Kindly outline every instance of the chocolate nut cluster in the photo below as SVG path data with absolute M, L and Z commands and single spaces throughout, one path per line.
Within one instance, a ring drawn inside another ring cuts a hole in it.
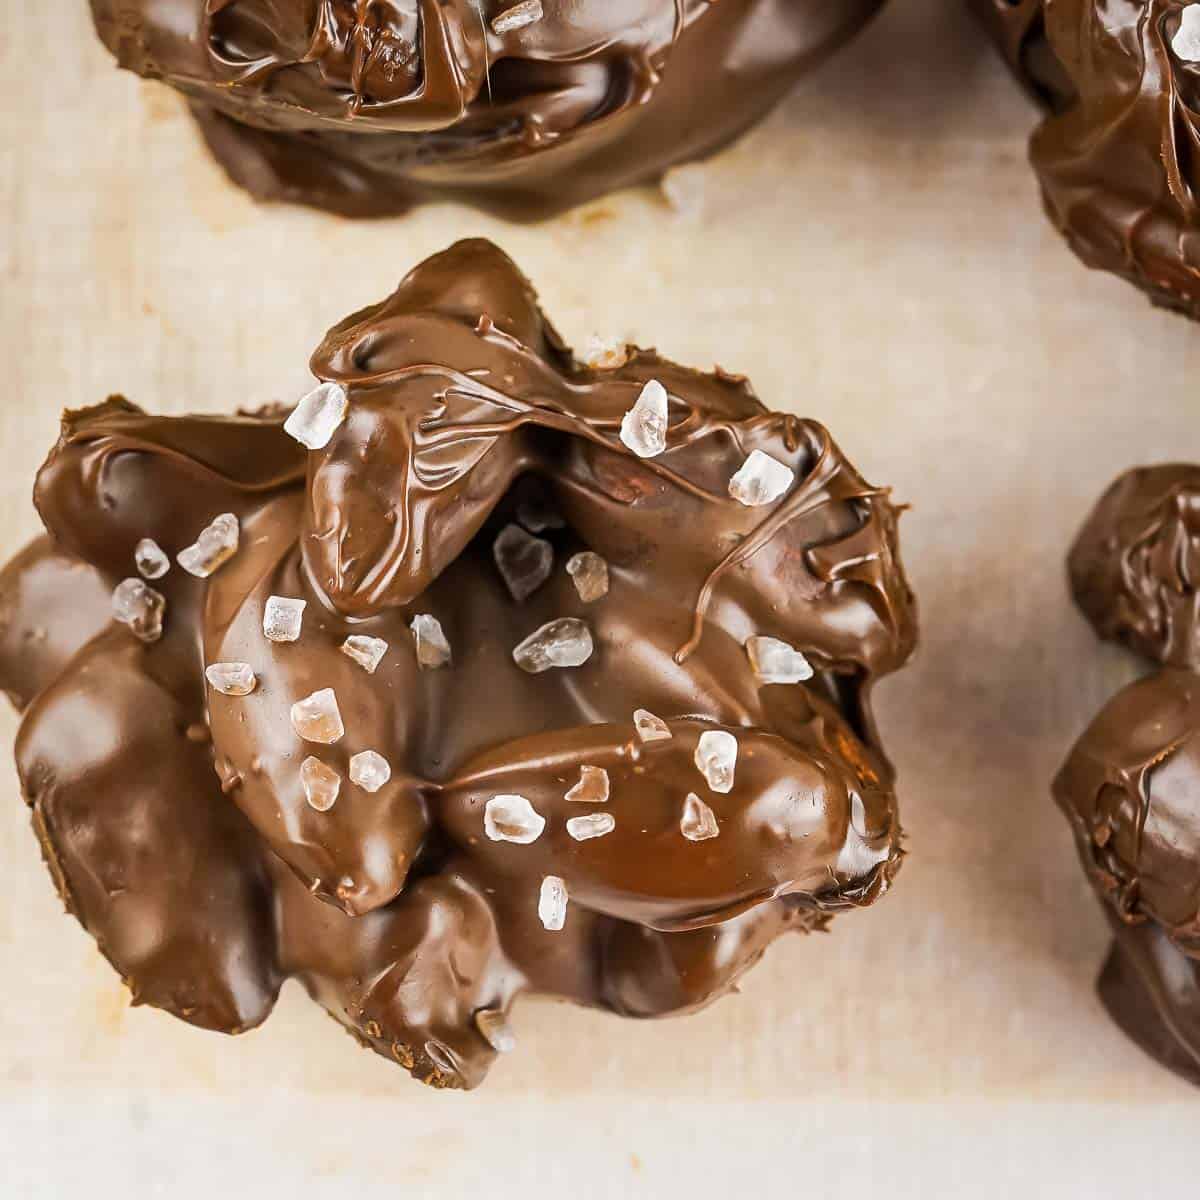
M 902 856 L 896 798 L 869 704 L 875 680 L 905 663 L 915 645 L 915 606 L 897 555 L 897 508 L 857 474 L 820 424 L 763 408 L 742 376 L 689 370 L 633 346 L 597 341 L 576 357 L 540 312 L 531 285 L 494 245 L 464 241 L 415 268 L 390 298 L 337 324 L 311 359 L 317 386 L 292 409 L 231 416 L 153 417 L 120 398 L 64 416 L 61 438 L 38 476 L 34 499 L 47 530 L 0 575 L 0 683 L 23 712 L 16 752 L 22 789 L 58 892 L 142 1002 L 214 1031 L 241 1032 L 267 1018 L 282 981 L 291 976 L 361 1041 L 436 1087 L 473 1087 L 515 1042 L 510 1010 L 522 992 L 544 993 L 635 1018 L 689 1012 L 726 993 L 780 932 L 822 929 L 836 912 L 871 904 L 888 889 Z

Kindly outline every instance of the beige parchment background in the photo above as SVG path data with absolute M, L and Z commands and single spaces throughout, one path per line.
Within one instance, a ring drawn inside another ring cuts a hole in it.
M 1047 793 L 1047 782 L 1080 727 L 1135 665 L 1097 643 L 1069 605 L 1061 573 L 1065 547 L 1092 500 L 1120 468 L 1199 453 L 1200 329 L 1153 310 L 1129 287 L 1080 268 L 1041 218 L 1023 144 L 1034 116 L 956 0 L 899 0 L 857 43 L 800 86 L 766 125 L 703 169 L 703 211 L 679 216 L 652 190 L 621 194 L 541 227 L 515 227 L 446 205 L 401 220 L 357 226 L 297 210 L 260 210 L 223 182 L 169 91 L 116 72 L 93 38 L 82 0 L 0 0 L 0 551 L 6 556 L 36 529 L 27 493 L 63 407 L 92 403 L 117 390 L 158 411 L 218 410 L 298 396 L 312 347 L 330 323 L 387 293 L 409 266 L 461 235 L 491 235 L 529 272 L 564 335 L 624 334 L 690 364 L 748 371 L 767 404 L 823 419 L 864 472 L 913 506 L 903 525 L 905 556 L 923 605 L 920 659 L 880 691 L 881 722 L 899 769 L 911 855 L 893 893 L 877 908 L 838 920 L 831 936 L 780 942 L 736 996 L 693 1019 L 643 1025 L 536 1001 L 517 1010 L 520 1050 L 474 1095 L 433 1095 L 353 1044 L 291 985 L 265 1028 L 236 1040 L 200 1033 L 151 1010 L 130 1010 L 121 984 L 58 903 L 41 864 L 7 756 L 16 718 L 0 716 L 0 880 L 0 1195 L 277 1196 L 667 1196 L 1110 1197 L 1194 1195 L 1197 1095 L 1146 1059 L 1108 1023 L 1090 989 L 1106 938 Z

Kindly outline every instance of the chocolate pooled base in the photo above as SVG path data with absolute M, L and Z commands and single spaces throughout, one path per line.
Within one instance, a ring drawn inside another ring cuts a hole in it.
M 298 202 L 354 217 L 387 216 L 434 198 L 456 198 L 519 220 L 543 217 L 616 189 L 654 179 L 671 165 L 711 153 L 761 118 L 802 74 L 860 28 L 884 0 L 543 0 L 539 7 L 510 0 L 315 0 L 153 0 L 90 0 L 98 34 L 122 67 L 168 83 L 187 96 L 208 146 L 233 180 L 260 200 Z
M 577 362 L 539 310 L 530 284 L 494 245 L 464 241 L 417 267 L 391 298 L 335 326 L 311 360 L 315 376 L 349 396 L 345 417 L 323 448 L 307 451 L 284 431 L 282 412 L 226 417 L 152 417 L 120 398 L 64 417 L 62 436 L 36 480 L 35 502 L 48 531 L 0 576 L 0 682 L 24 712 L 16 749 L 21 785 L 59 893 L 130 986 L 135 998 L 207 1028 L 238 1033 L 266 1019 L 283 978 L 293 976 L 359 1040 L 433 1085 L 474 1087 L 512 1037 L 506 1015 L 521 992 L 537 992 L 639 1018 L 691 1011 L 726 993 L 780 932 L 824 929 L 834 913 L 871 904 L 887 890 L 902 856 L 892 770 L 878 742 L 869 702 L 875 680 L 905 663 L 915 644 L 914 603 L 897 557 L 896 514 L 886 492 L 864 483 L 819 424 L 765 410 L 742 377 L 694 372 L 635 348 L 610 348 L 601 369 Z M 113 621 L 112 598 L 148 537 L 168 553 L 171 569 L 150 583 L 165 602 L 162 632 Z M 595 648 L 583 664 L 530 674 L 512 652 L 533 630 L 564 618 L 585 623 Z M 632 455 L 619 433 L 623 418 L 652 380 L 670 395 L 666 450 L 652 459 Z M 732 499 L 728 481 L 756 449 L 796 473 L 787 492 L 756 508 Z M 238 550 L 205 579 L 174 563 L 202 528 L 226 512 L 237 518 Z M 814 671 L 807 683 L 760 683 L 744 643 L 761 634 L 799 648 Z M 534 591 L 515 601 L 495 555 L 520 519 L 533 529 L 544 571 L 515 571 Z M 524 796 L 545 826 L 524 843 L 492 839 L 486 814 L 496 796 Z M 293 724 L 292 704 L 321 689 L 334 690 L 345 733 L 323 745 Z M 733 786 L 719 791 L 695 764 L 701 737 L 720 731 L 737 739 Z M 297 641 L 267 640 L 263 616 L 271 595 L 307 601 Z M 205 688 L 206 665 L 249 663 L 256 685 L 246 696 Z M 607 563 L 607 593 L 584 596 L 566 565 L 587 550 Z M 436 617 L 448 643 L 449 662 L 419 656 L 411 625 L 417 615 Z M 386 758 L 392 776 L 374 793 L 354 783 L 350 759 L 370 749 Z M 311 804 L 303 775 L 315 758 L 341 785 L 331 808 Z M 373 674 L 342 649 L 348 636 L 382 638 L 388 649 Z M 607 773 L 608 797 L 568 798 L 587 766 Z M 567 890 L 562 929 L 542 909 L 547 878 Z M 686 832 L 690 793 L 713 814 L 707 838 Z M 583 815 L 612 825 L 604 835 L 576 841 L 565 823 Z M 661 719 L 663 737 L 645 742 L 634 727 L 639 708 Z
M 1030 151 L 1048 216 L 1086 265 L 1117 274 L 1147 292 L 1153 303 L 1200 318 L 1200 225 L 1196 197 L 1200 184 L 1200 62 L 1183 57 L 1171 47 L 1189 5 L 1173 0 L 1132 0 L 1118 4 L 1087 0 L 970 0 L 1024 85 L 1049 111 L 1033 136 Z
M 1116 693 L 1080 738 L 1053 784 L 1056 800 L 1070 822 L 1083 868 L 1102 902 L 1115 937 L 1099 982 L 1100 997 L 1117 1024 L 1152 1056 L 1192 1082 L 1200 1084 L 1200 683 L 1196 615 L 1200 531 L 1194 516 L 1200 497 L 1200 467 L 1168 465 L 1129 471 L 1108 489 L 1082 530 L 1068 561 L 1076 599 L 1102 637 L 1119 640 L 1165 666 Z

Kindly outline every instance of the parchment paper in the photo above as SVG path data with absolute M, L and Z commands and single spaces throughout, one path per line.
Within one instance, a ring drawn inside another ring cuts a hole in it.
M 1200 1097 L 1147 1059 L 1108 1022 L 1091 990 L 1107 938 L 1046 787 L 1072 739 L 1135 664 L 1098 644 L 1067 601 L 1063 553 L 1089 505 L 1116 472 L 1135 463 L 1200 456 L 1196 400 L 1200 329 L 1152 309 L 1129 286 L 1082 269 L 1042 219 L 1023 146 L 1035 116 L 957 2 L 898 0 L 860 40 L 801 85 L 767 124 L 703 169 L 703 211 L 681 217 L 652 190 L 621 194 L 542 227 L 514 227 L 449 205 L 360 226 L 293 209 L 259 209 L 223 181 L 170 91 L 117 72 L 93 38 L 83 2 L 5 0 L 0 45 L 0 549 L 6 557 L 36 530 L 29 485 L 56 432 L 58 410 L 120 391 L 156 411 L 217 410 L 298 396 L 318 337 L 345 313 L 383 297 L 415 262 L 461 235 L 490 235 L 519 260 L 567 338 L 621 333 L 690 364 L 747 371 L 767 404 L 823 419 L 865 474 L 913 506 L 903 523 L 905 557 L 922 602 L 923 644 L 916 664 L 880 689 L 881 726 L 899 767 L 910 856 L 893 892 L 877 908 L 838 919 L 830 936 L 779 942 L 735 996 L 693 1019 L 639 1025 L 540 1001 L 518 1007 L 519 1050 L 473 1095 L 435 1095 L 355 1045 L 292 985 L 263 1029 L 235 1040 L 201 1033 L 152 1010 L 130 1010 L 123 986 L 54 897 L 7 756 L 16 718 L 0 716 L 0 878 L 0 1193 L 6 1196 L 237 1196 L 372 1197 L 646 1196 L 1127 1197 L 1195 1194 L 1194 1141 Z

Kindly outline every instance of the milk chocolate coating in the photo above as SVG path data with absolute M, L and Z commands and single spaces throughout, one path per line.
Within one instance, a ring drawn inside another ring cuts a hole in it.
M 1031 139 L 1031 156 L 1049 217 L 1086 265 L 1116 273 L 1145 290 L 1156 304 L 1196 317 L 1200 315 L 1200 217 L 1195 196 L 1200 179 L 1200 64 L 1182 60 L 1170 48 L 1186 4 L 1176 0 L 1129 0 L 1118 4 L 1086 0 L 971 0 L 1024 84 L 1050 111 Z
M 390 216 L 424 200 L 454 197 L 515 218 L 543 217 L 618 188 L 656 178 L 670 165 L 711 153 L 761 118 L 802 74 L 863 25 L 884 0 L 545 0 L 541 20 L 498 34 L 492 24 L 514 0 L 90 0 L 98 34 L 122 67 L 169 83 L 187 96 L 208 146 L 232 180 L 262 200 L 305 203 L 353 217 Z
M 416 268 L 391 298 L 335 326 L 311 360 L 315 376 L 347 387 L 349 415 L 324 449 L 306 452 L 284 432 L 280 412 L 226 417 L 152 417 L 120 398 L 64 418 L 61 438 L 37 478 L 35 500 L 48 532 L 0 576 L 0 683 L 25 710 L 16 750 L 23 791 L 59 892 L 132 988 L 135 997 L 203 1026 L 235 1033 L 266 1018 L 282 978 L 294 977 L 361 1041 L 438 1087 L 479 1084 L 496 1054 L 475 1024 L 480 1011 L 504 1012 L 527 990 L 642 1018 L 694 1010 L 727 991 L 781 931 L 823 929 L 834 912 L 870 904 L 888 888 L 902 855 L 892 770 L 879 744 L 868 698 L 876 678 L 903 665 L 915 645 L 915 608 L 897 556 L 896 511 L 885 492 L 864 483 L 819 424 L 765 410 L 741 377 L 699 374 L 632 347 L 624 366 L 597 371 L 578 364 L 539 310 L 531 286 L 493 245 L 464 241 Z M 174 567 L 153 585 L 167 598 L 164 635 L 149 645 L 109 619 L 109 593 L 132 569 L 136 542 L 152 537 L 173 557 L 220 512 L 240 518 L 239 552 L 205 581 Z M 496 535 L 534 490 L 561 515 L 551 577 L 523 603 L 513 601 L 491 557 Z M 559 616 L 587 621 L 596 649 L 584 666 L 529 675 L 510 654 L 527 634 Z M 620 420 L 652 377 L 671 395 L 667 451 L 656 459 L 636 459 L 617 437 Z M 795 486 L 771 505 L 749 509 L 728 496 L 727 481 L 754 448 L 794 468 Z M 817 672 L 806 685 L 758 685 L 742 644 L 755 633 L 786 639 L 806 654 Z M 492 841 L 484 835 L 483 806 L 495 794 L 523 794 L 548 823 L 532 845 Z M 289 721 L 290 704 L 319 688 L 335 689 L 346 733 L 329 747 L 301 741 Z M 692 760 L 700 733 L 722 728 L 740 744 L 733 791 L 715 795 Z M 418 612 L 438 617 L 453 649 L 448 667 L 420 669 L 408 623 Z M 266 641 L 262 608 L 272 593 L 308 600 L 298 642 Z M 610 593 L 585 605 L 563 564 L 585 547 L 608 560 Z M 321 813 L 306 803 L 299 765 L 313 754 L 343 777 L 336 805 Z M 250 662 L 259 682 L 244 698 L 205 689 L 205 663 Z M 349 757 L 369 748 L 388 758 L 392 780 L 372 795 L 349 781 Z M 541 881 L 560 876 L 570 892 L 565 929 L 548 932 L 537 913 Z M 693 843 L 679 825 L 689 791 L 713 807 L 720 836 Z M 565 801 L 584 765 L 604 767 L 612 784 L 607 804 Z M 391 648 L 372 675 L 340 650 L 351 633 L 385 638 Z M 567 818 L 609 812 L 615 831 L 582 843 L 567 836 Z M 672 739 L 642 744 L 632 725 L 638 707 L 667 720 Z
M 1103 638 L 1121 641 L 1152 660 L 1174 666 L 1200 669 L 1200 467 L 1183 463 L 1133 469 L 1117 479 L 1104 494 L 1076 540 L 1067 562 L 1075 600 Z
M 1197 545 L 1195 533 L 1200 467 L 1174 464 L 1132 470 L 1118 478 L 1099 501 L 1070 553 L 1069 570 L 1076 599 L 1101 636 L 1121 641 L 1165 667 L 1123 689 L 1106 705 L 1077 743 L 1054 783 L 1055 799 L 1071 824 L 1081 862 L 1101 901 L 1114 934 L 1113 948 L 1099 980 L 1100 997 L 1119 1026 L 1162 1064 L 1200 1085 L 1200 676 L 1197 672 L 1196 595 Z

